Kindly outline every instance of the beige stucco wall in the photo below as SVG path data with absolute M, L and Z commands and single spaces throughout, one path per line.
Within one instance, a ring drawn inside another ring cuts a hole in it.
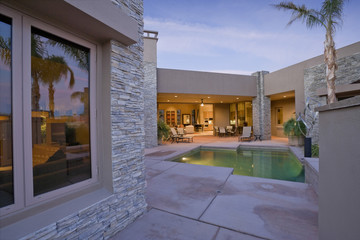
M 295 118 L 295 113 L 294 115 L 295 109 L 295 98 L 290 98 L 292 99 L 288 99 L 273 101 L 271 101 L 271 132 L 272 136 L 282 137 L 286 137 L 283 132 L 283 125 L 277 125 L 276 122 L 276 108 L 282 107 L 283 109 L 283 122 L 285 122 L 291 118 Z
M 252 76 L 229 74 L 206 72 L 179 70 L 158 68 L 157 74 L 158 78 L 158 93 L 179 93 L 202 94 L 226 95 L 249 96 L 256 96 L 256 77 Z
M 229 111 L 230 107 L 229 104 L 214 104 L 214 126 L 223 127 L 229 125 Z
M 336 240 L 340 239 L 355 240 L 360 239 L 360 230 L 359 226 L 360 212 L 359 204 L 360 202 L 360 161 L 359 139 L 360 133 L 360 96 L 342 101 L 327 106 L 321 107 L 320 114 L 320 138 L 319 145 L 320 149 L 319 170 L 319 228 L 320 240 Z M 344 105 L 336 110 L 336 107 L 339 105 Z
M 296 104 L 295 107 L 297 113 L 302 112 L 304 109 L 305 98 L 304 95 L 304 69 L 323 63 L 325 58 L 321 55 L 304 61 L 265 75 L 265 79 L 264 83 L 265 87 L 265 95 L 268 96 L 275 94 L 280 93 L 291 91 L 295 91 L 295 100 Z M 355 43 L 344 47 L 337 50 L 337 59 L 348 56 L 360 51 L 360 41 Z
M 148 62 L 157 63 L 157 43 L 158 39 L 156 38 L 154 38 L 144 37 L 144 62 Z

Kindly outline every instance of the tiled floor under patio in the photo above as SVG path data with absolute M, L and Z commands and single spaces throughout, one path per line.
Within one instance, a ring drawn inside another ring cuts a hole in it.
M 187 239 L 215 240 L 232 239 L 236 240 L 275 239 L 317 239 L 318 230 L 317 223 L 318 210 L 317 197 L 313 190 L 307 184 L 251 177 L 232 175 L 232 169 L 228 168 L 195 165 L 164 161 L 169 158 L 183 153 L 200 146 L 227 147 L 236 148 L 239 144 L 265 146 L 285 146 L 287 142 L 283 139 L 275 139 L 270 141 L 239 143 L 236 137 L 221 138 L 209 136 L 194 137 L 194 143 L 181 143 L 167 144 L 151 149 L 146 149 L 145 156 L 147 187 L 146 195 L 148 206 L 148 212 L 114 237 L 113 239 L 167 239 Z

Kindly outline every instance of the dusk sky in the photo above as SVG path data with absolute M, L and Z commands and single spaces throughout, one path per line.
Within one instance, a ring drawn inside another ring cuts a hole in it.
M 318 27 L 309 30 L 300 22 L 295 22 L 291 26 L 287 26 L 291 16 L 291 12 L 279 11 L 270 5 L 281 2 L 272 0 L 189 0 L 144 0 L 144 15 L 145 29 L 159 31 L 158 52 L 158 67 L 163 68 L 248 74 L 262 70 L 275 71 L 323 53 L 323 44 L 325 37 L 325 29 Z M 338 48 L 360 41 L 360 0 L 351 0 L 345 4 L 343 26 L 335 33 L 335 43 Z M 308 7 L 320 9 L 322 0 L 295 0 L 295 4 L 304 4 Z

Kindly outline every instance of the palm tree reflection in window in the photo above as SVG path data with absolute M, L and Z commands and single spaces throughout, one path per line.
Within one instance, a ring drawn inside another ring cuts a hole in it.
M 31 44 L 32 108 L 32 134 L 33 156 L 34 195 L 40 194 L 82 181 L 91 177 L 90 164 L 90 139 L 88 94 L 89 82 L 89 49 L 32 27 Z M 81 101 L 73 101 L 78 97 Z

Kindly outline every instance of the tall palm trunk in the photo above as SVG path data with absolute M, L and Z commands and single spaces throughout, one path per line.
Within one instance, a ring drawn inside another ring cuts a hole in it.
M 32 91 L 32 110 L 34 111 L 38 111 L 40 109 L 39 105 L 40 95 L 39 80 L 38 76 L 34 76 L 33 78 Z
M 50 117 L 54 118 L 54 94 L 55 90 L 52 82 L 50 82 L 49 85 L 48 89 L 49 93 L 49 103 Z
M 328 104 L 333 103 L 337 101 L 335 93 L 335 82 L 336 78 L 335 71 L 337 70 L 336 57 L 336 52 L 332 35 L 331 31 L 328 30 L 326 33 L 326 39 L 324 43 L 324 55 L 326 67 L 326 76 L 327 86 L 328 100 Z

